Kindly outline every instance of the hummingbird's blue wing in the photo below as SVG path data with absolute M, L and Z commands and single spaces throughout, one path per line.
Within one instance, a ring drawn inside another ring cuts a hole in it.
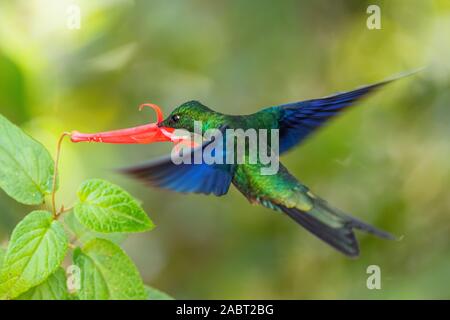
M 310 100 L 291 103 L 273 107 L 262 111 L 275 111 L 278 115 L 280 145 L 279 154 L 288 150 L 301 142 L 314 131 L 319 128 L 332 118 L 336 116 L 362 98 L 374 90 L 400 78 L 410 75 L 417 71 L 413 71 L 382 82 L 361 87 L 355 90 L 336 94 L 322 98 Z
M 226 164 L 224 160 L 222 164 L 208 164 L 203 160 L 197 164 L 195 162 L 195 153 L 203 155 L 203 151 L 214 141 L 210 141 L 205 143 L 201 146 L 186 153 L 178 161 L 179 164 L 174 163 L 173 159 L 169 156 L 140 165 L 119 170 L 121 172 L 130 175 L 141 180 L 150 185 L 178 192 L 212 194 L 219 196 L 223 195 L 227 193 L 231 183 L 234 171 L 234 165 Z M 212 155 L 216 152 L 213 149 Z M 226 154 L 223 154 L 223 160 Z

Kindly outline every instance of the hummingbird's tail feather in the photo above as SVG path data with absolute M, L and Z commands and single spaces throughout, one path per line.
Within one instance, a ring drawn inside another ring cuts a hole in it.
M 334 248 L 348 256 L 353 257 L 357 257 L 359 254 L 359 247 L 353 229 L 344 225 L 338 228 L 334 228 L 322 222 L 308 212 L 304 212 L 295 208 L 288 208 L 282 207 L 282 210 L 290 217 L 316 236 Z
M 316 236 L 339 251 L 350 257 L 357 257 L 359 254 L 359 247 L 353 229 L 357 229 L 385 239 L 396 239 L 393 235 L 374 227 L 348 215 L 337 209 L 333 208 L 325 201 L 319 198 L 315 198 L 313 207 L 307 211 L 303 211 L 299 209 L 280 206 L 281 210 L 294 220 Z

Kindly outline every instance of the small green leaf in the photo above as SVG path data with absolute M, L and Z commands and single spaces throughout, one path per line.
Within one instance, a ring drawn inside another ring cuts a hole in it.
M 2 248 L 0 248 L 0 270 L 1 270 L 3 263 L 6 252 L 7 251 Z
M 16 227 L 13 231 L 0 274 L 0 298 L 7 299 L 12 299 L 31 288 L 40 284 L 59 267 L 66 253 L 68 242 L 64 229 L 61 223 L 52 219 L 52 215 L 48 212 L 44 211 L 34 211 L 25 217 Z
M 110 299 L 115 300 L 138 299 L 147 299 L 147 294 L 137 268 L 130 259 L 119 246 L 105 239 L 94 239 L 85 245 L 82 249 L 78 248 L 74 251 L 74 262 L 81 270 L 81 287 L 77 294 L 80 299 L 85 300 L 103 300 Z
M 32 288 L 18 297 L 17 296 L 16 300 L 67 300 L 69 297 L 69 293 L 67 288 L 66 277 L 65 272 L 63 268 L 59 267 L 56 272 L 49 276 L 44 282 L 37 286 Z
M 78 296 L 79 295 L 73 294 L 69 294 L 68 297 L 67 301 L 68 300 L 80 300 Z
M 147 300 L 174 300 L 174 298 L 167 294 L 159 290 L 154 288 L 147 285 L 145 285 L 145 288 L 147 292 Z
M 54 163 L 48 151 L 37 141 L 26 134 L 19 128 L 0 115 L 0 187 L 10 196 L 19 202 L 30 205 L 43 203 L 45 195 L 51 193 L 54 170 Z
M 127 237 L 127 233 L 103 233 L 92 231 L 87 228 L 82 224 L 78 220 L 73 212 L 69 212 L 64 214 L 64 223 L 66 228 L 70 234 L 74 235 L 77 239 L 79 241 L 83 244 L 95 238 L 103 238 L 111 241 L 117 244 L 122 243 Z
M 121 188 L 104 180 L 94 179 L 83 183 L 78 191 L 79 202 L 75 205 L 74 210 L 75 214 L 79 221 L 87 227 L 95 231 L 104 233 L 117 232 L 139 232 L 151 229 L 154 225 L 134 198 Z

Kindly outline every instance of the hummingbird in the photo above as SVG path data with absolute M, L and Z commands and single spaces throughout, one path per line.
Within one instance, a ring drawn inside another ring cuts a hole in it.
M 355 234 L 357 230 L 385 239 L 394 240 L 395 236 L 360 220 L 333 206 L 312 191 L 294 176 L 280 162 L 278 170 L 275 174 L 265 175 L 261 174 L 261 168 L 265 166 L 259 161 L 255 163 L 216 163 L 212 164 L 191 162 L 175 164 L 170 155 L 162 158 L 120 170 L 121 172 L 138 179 L 151 186 L 183 193 L 199 193 L 209 195 L 222 196 L 226 194 L 232 184 L 250 203 L 260 205 L 286 215 L 314 235 L 335 249 L 349 257 L 358 257 L 360 249 Z M 195 100 L 186 102 L 175 108 L 169 116 L 164 119 L 160 108 L 153 104 L 145 104 L 140 107 L 149 106 L 156 110 L 158 118 L 156 123 L 125 129 L 93 134 L 72 133 L 72 142 L 89 141 L 111 143 L 149 143 L 167 141 L 178 143 L 183 139 L 174 135 L 175 130 L 184 130 L 193 134 L 195 122 L 201 122 L 202 130 L 217 129 L 224 133 L 225 129 L 255 129 L 278 130 L 278 142 L 280 155 L 292 150 L 329 121 L 342 113 L 371 93 L 399 78 L 399 77 L 320 98 L 268 107 L 249 115 L 230 115 L 218 112 Z M 184 158 L 192 158 L 196 148 L 205 148 L 210 142 L 206 142 L 183 155 Z M 249 155 L 247 150 L 243 158 Z

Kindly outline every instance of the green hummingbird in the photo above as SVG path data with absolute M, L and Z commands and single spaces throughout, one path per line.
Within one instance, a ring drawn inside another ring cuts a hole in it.
M 139 165 L 123 169 L 120 171 L 153 186 L 183 193 L 198 193 L 222 196 L 226 194 L 232 184 L 251 202 L 285 214 L 316 236 L 337 250 L 350 257 L 359 256 L 359 248 L 354 230 L 360 230 L 384 239 L 396 239 L 393 235 L 368 224 L 334 207 L 313 192 L 296 178 L 280 163 L 276 174 L 261 174 L 261 169 L 267 166 L 258 160 L 252 163 L 248 162 L 249 151 L 247 147 L 241 162 L 221 163 L 192 162 L 174 163 L 172 155 Z M 201 130 L 217 129 L 226 134 L 227 129 L 278 130 L 278 151 L 280 155 L 290 150 L 301 143 L 309 136 L 329 120 L 337 116 L 368 94 L 398 78 L 360 87 L 355 90 L 336 94 L 322 98 L 291 103 L 270 107 L 249 115 L 229 115 L 217 112 L 197 101 L 190 101 L 178 106 L 164 121 L 159 110 L 157 125 L 151 125 L 151 136 L 146 128 L 122 132 L 120 139 L 114 140 L 115 133 L 102 136 L 77 137 L 78 141 L 96 141 L 118 143 L 144 143 L 173 140 L 172 132 L 177 129 L 182 129 L 191 133 L 195 132 L 195 123 L 201 123 Z M 198 148 L 205 149 L 211 141 L 183 154 L 184 159 L 191 159 Z M 147 136 L 143 139 L 145 129 Z

